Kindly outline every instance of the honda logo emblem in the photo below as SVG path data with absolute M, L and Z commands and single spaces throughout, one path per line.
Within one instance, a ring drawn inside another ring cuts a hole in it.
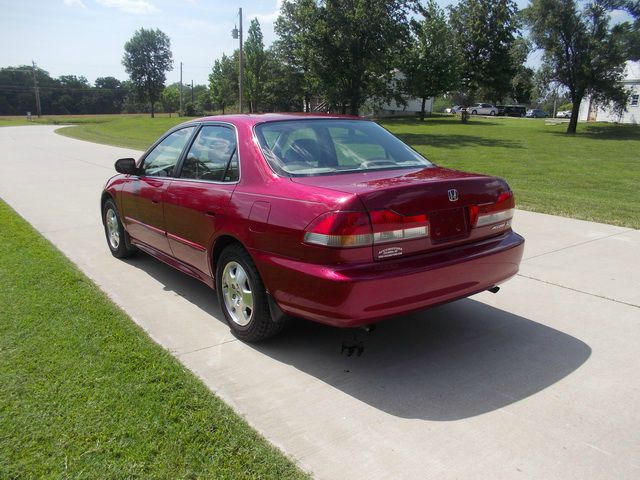
M 451 202 L 454 202 L 458 200 L 458 191 L 455 189 L 449 189 L 448 192 L 448 197 Z

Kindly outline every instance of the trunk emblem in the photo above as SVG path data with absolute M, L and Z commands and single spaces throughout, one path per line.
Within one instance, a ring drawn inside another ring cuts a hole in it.
M 449 189 L 448 192 L 448 197 L 451 202 L 454 202 L 458 200 L 458 191 L 455 189 Z

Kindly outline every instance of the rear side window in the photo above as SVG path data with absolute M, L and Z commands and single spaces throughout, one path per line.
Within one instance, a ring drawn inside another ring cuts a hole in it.
M 235 133 L 230 127 L 220 126 L 205 126 L 199 131 L 186 156 L 180 174 L 180 178 L 215 181 L 221 182 L 237 180 L 238 166 Z
M 373 122 L 357 120 L 336 120 L 311 119 L 305 120 L 270 122 L 256 126 L 256 135 L 268 162 L 277 173 L 286 176 L 304 176 L 399 168 L 422 168 L 432 166 L 430 162 L 387 131 Z

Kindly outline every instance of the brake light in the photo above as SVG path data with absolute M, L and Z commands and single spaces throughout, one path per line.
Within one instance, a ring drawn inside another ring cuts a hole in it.
M 470 221 L 472 226 L 476 227 L 480 227 L 502 222 L 509 222 L 512 218 L 514 214 L 515 202 L 513 192 L 509 191 L 500 194 L 497 201 L 494 203 L 470 207 Z
M 409 216 L 404 216 L 390 210 L 377 210 L 369 213 L 363 212 L 336 211 L 323 214 L 313 221 L 306 229 L 303 240 L 307 243 L 325 246 L 346 248 L 367 246 L 429 236 L 428 216 L 424 214 Z
M 411 216 L 404 216 L 390 210 L 370 211 L 373 233 L 373 243 L 378 244 L 429 236 L 429 228 L 428 217 L 426 214 L 422 214 Z
M 304 241 L 308 243 L 332 247 L 358 247 L 371 245 L 373 237 L 369 218 L 366 212 L 335 211 L 324 214 L 319 217 L 310 224 L 307 228 L 304 237 Z

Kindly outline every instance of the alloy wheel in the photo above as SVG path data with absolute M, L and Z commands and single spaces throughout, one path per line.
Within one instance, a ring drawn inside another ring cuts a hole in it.
M 254 307 L 254 301 L 251 283 L 245 269 L 238 262 L 232 261 L 225 266 L 222 275 L 222 291 L 226 310 L 233 322 L 243 327 L 248 325 L 251 321 L 253 317 Z

